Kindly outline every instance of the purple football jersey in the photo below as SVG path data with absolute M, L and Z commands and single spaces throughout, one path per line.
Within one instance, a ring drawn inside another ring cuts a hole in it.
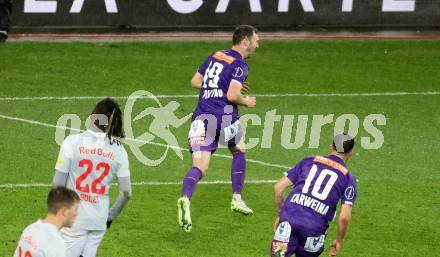
M 280 220 L 287 220 L 293 224 L 300 224 L 304 227 L 311 228 L 317 232 L 321 230 L 324 234 L 328 227 L 328 223 L 335 218 L 337 204 L 341 200 L 341 204 L 348 204 L 353 205 L 356 199 L 356 179 L 347 168 L 343 160 L 334 155 L 327 156 L 318 156 L 305 158 L 293 168 L 285 174 L 294 185 L 294 187 L 285 202 L 280 216 Z
M 205 77 L 203 79 L 203 84 L 200 92 L 198 104 L 193 115 L 193 120 L 198 116 L 202 114 L 212 114 L 219 119 L 224 115 L 226 106 L 230 105 L 233 109 L 231 114 L 232 116 L 232 123 L 239 119 L 238 109 L 236 105 L 228 101 L 227 94 L 231 81 L 234 80 L 240 84 L 242 84 L 247 79 L 248 73 L 248 67 L 241 55 L 236 51 L 231 49 L 229 50 L 222 50 L 215 52 L 209 56 L 199 68 L 198 72 Z

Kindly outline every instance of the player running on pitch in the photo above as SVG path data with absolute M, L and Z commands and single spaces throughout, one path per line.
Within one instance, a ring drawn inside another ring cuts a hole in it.
M 47 200 L 48 213 L 45 219 L 36 221 L 36 222 L 28 226 L 23 232 L 19 240 L 17 248 L 13 257 L 66 257 L 66 249 L 64 241 L 60 234 L 59 230 L 64 227 L 71 227 L 77 215 L 79 199 L 78 195 L 72 190 L 62 187 L 58 187 L 53 189 L 49 192 Z
M 275 193 L 275 201 L 278 215 L 275 222 L 275 235 L 272 243 L 271 256 L 290 256 L 294 254 L 298 257 L 317 257 L 324 251 L 323 247 L 329 222 L 335 219 L 337 203 L 341 200 L 341 207 L 338 222 L 337 235 L 329 252 L 329 256 L 336 256 L 342 245 L 351 217 L 352 206 L 356 199 L 356 179 L 346 167 L 346 161 L 353 155 L 354 139 L 346 134 L 338 134 L 330 146 L 331 156 L 317 156 L 305 158 L 293 168 L 287 172 L 285 176 L 277 182 L 274 189 Z M 283 205 L 283 193 L 287 187 L 293 185 L 293 189 L 288 196 Z
M 124 135 L 122 127 L 122 113 L 117 103 L 113 99 L 107 98 L 98 102 L 92 111 L 90 128 L 85 132 L 67 137 L 62 144 L 57 163 L 53 182 L 55 186 L 63 185 L 76 191 L 80 198 L 78 217 L 72 228 L 60 230 L 66 243 L 68 257 L 94 257 L 106 231 L 131 197 L 131 186 L 128 156 L 120 140 Z M 113 207 L 109 209 L 109 191 L 114 176 L 117 176 L 120 193 Z
M 236 28 L 233 35 L 233 49 L 216 51 L 207 58 L 194 75 L 191 81 L 191 86 L 200 90 L 199 101 L 193 115 L 189 135 L 190 152 L 192 153 L 192 167 L 183 178 L 182 193 L 177 202 L 179 223 L 185 232 L 190 232 L 192 227 L 190 212 L 190 201 L 198 181 L 207 174 L 211 156 L 216 150 L 219 142 L 227 146 L 233 156 L 231 172 L 232 188 L 233 197 L 231 203 L 231 210 L 246 214 L 254 213 L 241 198 L 246 170 L 245 146 L 242 139 L 242 133 L 239 121 L 238 106 L 255 107 L 257 98 L 242 95 L 249 89 L 246 82 L 248 74 L 248 67 L 244 60 L 250 57 L 259 46 L 259 38 L 257 30 L 253 26 L 241 25 Z

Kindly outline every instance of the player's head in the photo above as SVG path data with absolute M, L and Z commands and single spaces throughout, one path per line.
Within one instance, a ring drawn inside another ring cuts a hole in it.
M 243 54 L 244 54 L 243 58 L 247 58 L 255 52 L 255 49 L 259 47 L 259 38 L 258 31 L 255 27 L 248 25 L 241 25 L 237 27 L 236 27 L 233 34 L 233 46 L 235 47 L 239 47 L 243 50 Z
M 92 112 L 92 119 L 95 126 L 102 131 L 106 133 L 110 140 L 113 137 L 120 138 L 124 138 L 123 125 L 122 112 L 117 102 L 113 99 L 109 98 L 105 98 L 97 103 Z M 100 115 L 104 117 L 105 121 L 102 121 L 99 117 Z M 97 116 L 97 118 L 93 118 L 93 116 Z
M 71 227 L 75 220 L 77 215 L 78 205 L 80 200 L 78 196 L 74 191 L 64 187 L 58 187 L 51 189 L 48 195 L 47 203 L 48 207 L 48 214 L 56 217 L 60 220 L 62 227 Z
M 349 157 L 353 154 L 353 150 L 355 142 L 353 137 L 345 133 L 341 134 L 339 134 L 335 136 L 331 145 L 330 144 L 330 149 L 333 154 L 343 155 L 344 156 L 348 158 Z

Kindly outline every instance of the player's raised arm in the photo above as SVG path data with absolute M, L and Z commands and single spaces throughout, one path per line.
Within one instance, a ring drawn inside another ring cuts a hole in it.
M 191 80 L 191 86 L 192 88 L 196 88 L 200 89 L 202 87 L 203 83 L 203 75 L 202 75 L 197 71 L 193 76 L 193 78 Z
M 341 247 L 345 237 L 351 218 L 352 206 L 349 204 L 342 204 L 339 217 L 338 220 L 338 227 L 336 239 L 333 242 L 331 248 L 329 252 L 329 256 L 336 256 L 340 250 Z
M 255 107 L 256 103 L 256 98 L 254 97 L 245 96 L 241 93 L 242 85 L 237 82 L 238 81 L 232 80 L 229 86 L 227 93 L 227 100 L 237 105 L 246 106 L 250 108 L 251 108 Z

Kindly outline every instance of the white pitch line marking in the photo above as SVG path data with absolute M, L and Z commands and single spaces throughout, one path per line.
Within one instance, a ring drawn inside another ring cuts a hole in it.
M 15 117 L 3 115 L 0 114 L 0 118 L 27 123 L 35 125 L 43 126 L 53 128 L 71 129 L 71 128 L 63 126 L 57 126 L 52 124 L 26 119 Z M 292 167 L 278 164 L 274 164 L 261 161 L 252 159 L 247 159 L 247 162 L 251 163 L 260 164 L 260 165 L 272 167 L 285 169 L 289 169 Z M 152 145 L 164 147 L 168 147 L 168 145 L 164 144 L 146 141 L 139 140 L 130 138 L 126 138 L 122 141 L 132 141 L 139 142 Z M 214 156 L 222 157 L 223 158 L 232 159 L 232 156 L 228 155 L 218 154 L 215 153 Z M 177 146 L 174 146 L 170 145 L 169 147 L 174 149 L 178 149 L 184 151 L 188 151 L 188 149 Z M 82 130 L 74 129 L 71 130 L 82 132 Z
M 0 184 L 0 189 L 6 189 L 29 188 L 48 188 L 52 186 L 52 184 L 42 183 L 30 183 L 26 184 L 22 183 L 17 183 L 19 184 Z M 134 186 L 151 186 L 172 185 L 180 185 L 183 183 L 179 181 L 177 182 L 146 181 L 142 181 L 140 182 L 132 182 L 131 184 Z M 201 181 L 197 184 L 206 185 L 226 185 L 231 184 L 231 181 L 222 181 L 216 180 L 218 181 Z M 245 183 L 248 184 L 272 184 L 277 182 L 277 180 L 246 180 Z
M 424 92 L 387 92 L 365 93 L 302 93 L 270 94 L 258 94 L 252 95 L 258 97 L 361 97 L 384 96 L 433 96 L 440 95 L 440 92 L 436 91 L 428 91 Z M 46 96 L 42 97 L 0 97 L 0 101 L 15 101 L 38 100 L 97 100 L 105 98 L 106 96 Z M 187 94 L 189 95 L 157 95 L 154 97 L 161 98 L 196 98 L 200 95 Z M 123 100 L 128 99 L 128 96 L 114 96 L 111 98 Z M 139 97 L 142 98 L 152 98 L 150 97 Z

